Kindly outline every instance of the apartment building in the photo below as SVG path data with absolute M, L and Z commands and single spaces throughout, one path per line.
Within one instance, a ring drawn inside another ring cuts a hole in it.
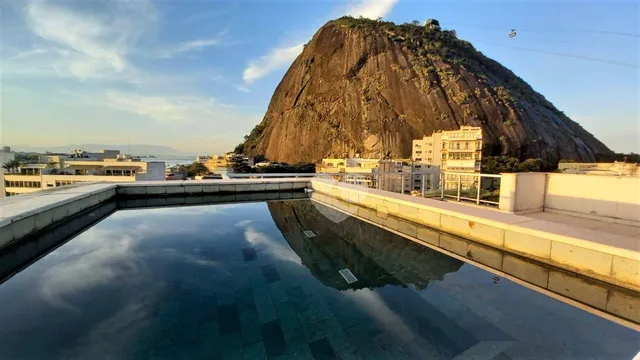
M 348 183 L 369 187 L 375 187 L 376 185 L 372 172 L 378 168 L 379 159 L 357 158 L 324 158 L 321 163 L 316 165 L 316 173 L 335 173 L 346 174 L 341 176 L 336 176 L 336 178 Z
M 446 172 L 480 172 L 481 168 L 482 148 L 482 127 L 462 126 L 459 130 L 441 131 L 435 132 L 430 136 L 425 136 L 421 139 L 413 140 L 412 149 L 412 160 L 421 167 L 428 166 L 439 166 L 440 170 Z M 462 175 L 462 180 L 466 183 L 473 182 L 475 177 Z M 457 180 L 457 175 L 449 174 L 446 180 Z M 413 184 L 416 187 L 423 185 L 419 181 Z
M 36 159 L 24 163 L 12 173 L 2 174 L 2 182 L 4 189 L 1 196 L 10 196 L 33 192 L 39 190 L 74 184 L 80 182 L 123 182 L 165 180 L 165 162 L 145 162 L 139 159 L 128 158 L 119 154 L 119 150 L 111 152 L 99 152 L 97 158 L 86 154 L 79 156 L 77 151 L 68 155 L 52 154 L 42 154 Z

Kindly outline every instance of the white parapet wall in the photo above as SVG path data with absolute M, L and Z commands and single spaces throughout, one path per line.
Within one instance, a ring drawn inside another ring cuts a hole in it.
M 401 224 L 396 220 L 388 218 L 387 214 L 421 224 L 529 258 L 640 292 L 640 245 L 637 238 L 581 228 L 493 210 L 469 206 L 457 203 L 421 198 L 341 183 L 331 180 L 314 178 L 311 182 L 312 188 L 329 203 L 348 212 L 353 212 L 349 204 L 359 205 L 371 210 L 357 215 L 399 231 Z M 539 188 L 541 177 L 535 176 L 526 178 L 521 184 L 532 184 Z M 540 203 L 540 199 L 530 203 L 535 207 Z M 336 199 L 335 204 L 331 200 Z
M 545 211 L 552 210 L 567 211 L 575 214 L 598 218 L 627 221 L 640 223 L 640 177 L 616 176 L 606 176 L 571 174 L 550 173 L 546 175 L 546 190 L 544 196 L 544 205 Z

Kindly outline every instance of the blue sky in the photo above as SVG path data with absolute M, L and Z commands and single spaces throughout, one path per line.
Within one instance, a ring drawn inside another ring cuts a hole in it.
M 379 16 L 397 23 L 436 17 L 444 28 L 455 29 L 459 38 L 470 41 L 479 50 L 511 69 L 557 106 L 616 151 L 640 152 L 639 85 L 640 8 L 636 2 L 565 2 L 535 1 L 491 2 L 471 1 L 443 2 L 395 0 L 297 1 L 253 1 L 53 0 L 0 1 L 2 14 L 0 55 L 1 105 L 0 141 L 6 145 L 53 146 L 86 143 L 121 144 L 125 142 L 167 145 L 182 151 L 206 153 L 229 151 L 261 120 L 274 90 L 285 71 L 317 29 L 328 20 L 346 14 L 375 18 Z M 506 34 L 514 27 L 519 34 L 511 40 Z M 580 58 L 547 53 L 572 55 Z

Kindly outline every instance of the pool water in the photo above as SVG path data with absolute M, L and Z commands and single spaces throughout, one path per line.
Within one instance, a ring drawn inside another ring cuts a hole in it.
M 634 331 L 555 300 L 490 273 L 309 200 L 129 210 L 118 211 L 71 240 L 0 285 L 0 359 L 100 359 L 104 358 L 269 359 L 520 359 L 631 359 L 640 348 L 640 335 Z

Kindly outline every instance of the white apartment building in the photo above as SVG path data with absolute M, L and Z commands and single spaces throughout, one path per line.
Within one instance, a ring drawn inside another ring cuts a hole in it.
M 372 172 L 377 169 L 380 159 L 354 158 L 324 158 L 321 163 L 316 166 L 316 173 L 342 173 L 347 174 L 340 177 L 335 177 L 338 179 L 342 178 L 345 182 L 362 186 L 371 187 L 375 187 L 376 185 Z
M 119 151 L 110 153 L 101 152 L 92 154 L 102 154 L 95 157 L 89 157 L 77 156 L 76 153 L 69 155 L 61 155 L 47 154 L 39 155 L 37 160 L 25 163 L 13 173 L 2 174 L 2 183 L 4 187 L 1 196 L 10 196 L 33 192 L 44 189 L 68 185 L 80 182 L 124 182 L 165 180 L 165 162 L 145 162 L 138 159 L 131 159 L 120 156 Z M 107 159 L 106 156 L 115 156 Z
M 421 139 L 413 140 L 412 149 L 412 159 L 414 163 L 423 166 L 439 166 L 441 171 L 452 172 L 480 172 L 481 168 L 482 148 L 482 127 L 462 126 L 459 130 L 443 131 L 434 132 L 431 136 L 425 136 Z M 464 182 L 474 181 L 473 177 L 462 177 Z M 457 175 L 448 175 L 447 180 L 457 180 Z M 419 182 L 413 185 L 418 185 Z

